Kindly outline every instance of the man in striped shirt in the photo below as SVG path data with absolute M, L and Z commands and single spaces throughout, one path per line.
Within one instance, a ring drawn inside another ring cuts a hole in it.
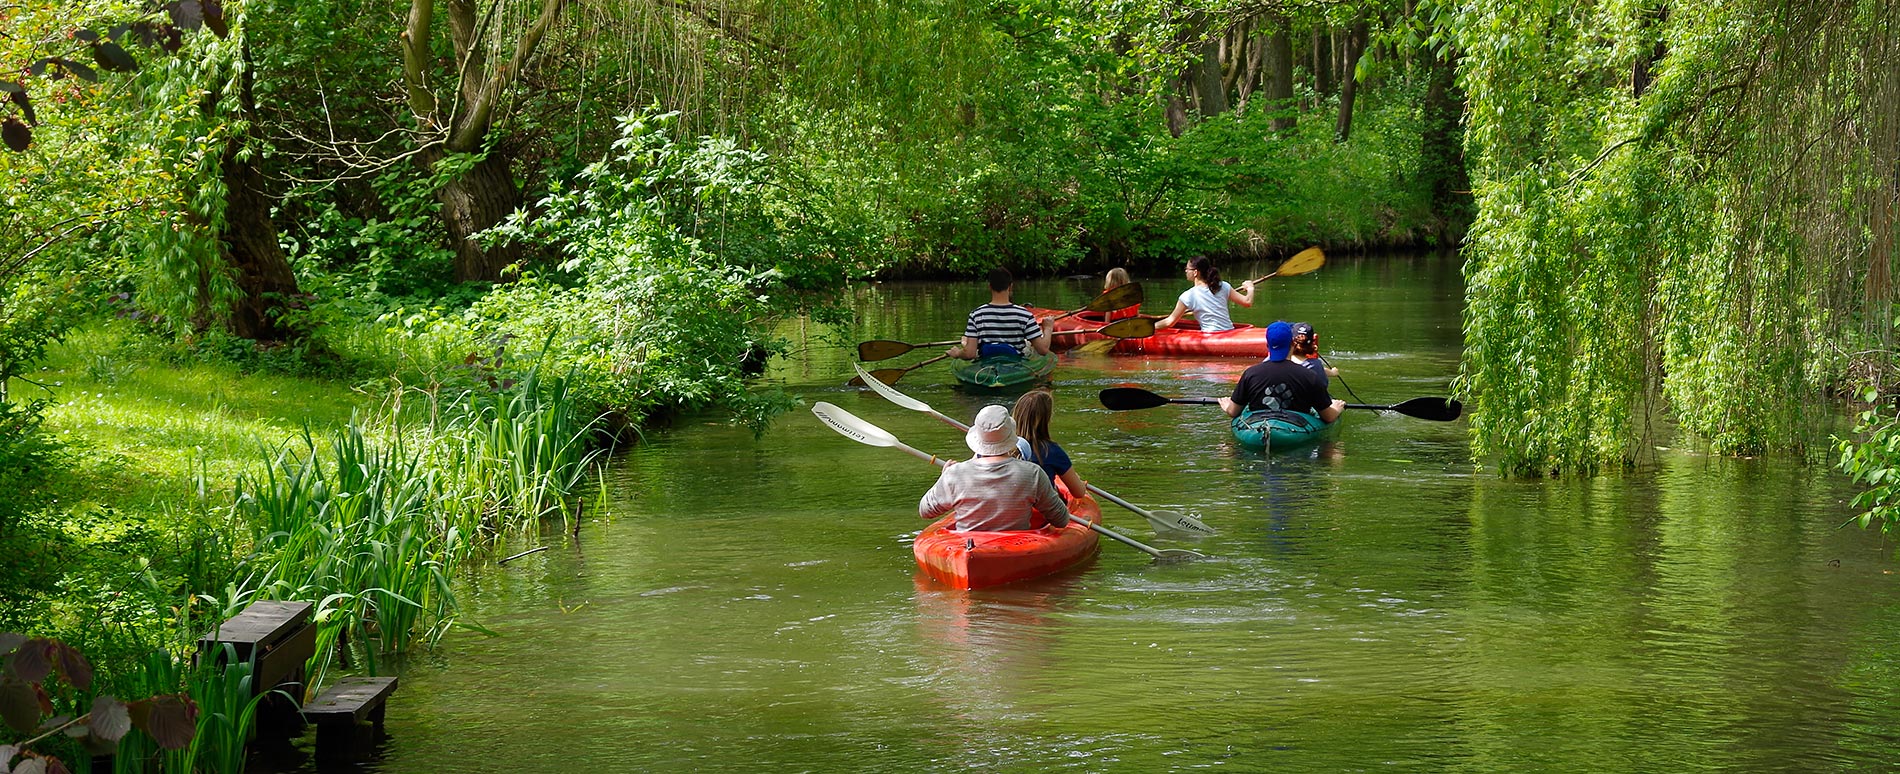
M 1042 355 L 1049 355 L 1053 319 L 1045 319 L 1039 323 L 1028 309 L 1011 303 L 1012 276 L 1005 268 L 997 267 L 989 272 L 988 281 L 991 291 L 991 302 L 970 312 L 961 344 L 950 348 L 949 356 L 969 360 L 994 356 L 1022 356 L 1032 352 Z

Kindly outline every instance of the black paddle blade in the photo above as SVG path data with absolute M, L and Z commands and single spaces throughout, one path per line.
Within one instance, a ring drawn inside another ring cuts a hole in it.
M 1407 400 L 1393 406 L 1391 410 L 1411 417 L 1433 421 L 1454 421 L 1462 415 L 1462 405 L 1460 401 L 1447 399 L 1442 397 L 1420 397 Z
M 1104 407 L 1113 411 L 1119 411 L 1145 409 L 1166 405 L 1170 402 L 1168 398 L 1140 388 L 1124 387 L 1110 387 L 1099 392 L 1099 399 Z
M 1395 405 L 1381 405 L 1347 404 L 1345 408 L 1366 409 L 1381 411 L 1391 411 L 1412 417 L 1432 421 L 1454 421 L 1462 414 L 1462 405 L 1460 401 L 1439 397 L 1420 397 L 1407 400 Z
M 1129 283 L 1103 292 L 1082 309 L 1089 312 L 1107 312 L 1139 305 L 1145 299 L 1140 283 Z
M 1098 332 L 1108 336 L 1120 339 L 1149 337 L 1155 334 L 1155 320 L 1147 318 L 1135 317 L 1116 321 L 1102 327 Z

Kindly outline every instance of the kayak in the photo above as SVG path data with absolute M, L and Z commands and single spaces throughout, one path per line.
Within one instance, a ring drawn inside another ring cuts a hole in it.
M 970 387 L 990 389 L 1017 387 L 1046 379 L 1055 369 L 1057 358 L 1053 355 L 1030 355 L 1026 356 L 992 356 L 961 363 L 953 367 L 953 373 L 959 382 Z
M 956 589 L 982 588 L 1049 575 L 1081 564 L 1097 554 L 1099 538 L 1082 520 L 1100 523 L 1101 507 L 1091 495 L 1067 500 L 1072 518 L 1067 527 L 1012 531 L 954 531 L 955 513 L 931 523 L 914 539 L 913 552 L 919 568 L 933 580 Z
M 1263 328 L 1248 324 L 1236 325 L 1232 330 L 1210 333 L 1200 331 L 1198 321 L 1184 319 L 1172 327 L 1158 330 L 1150 337 L 1121 339 L 1111 351 L 1120 354 L 1266 358 L 1268 354 Z M 1054 328 L 1058 334 L 1064 331 L 1090 331 L 1107 323 L 1101 315 L 1084 313 L 1057 321 Z M 1078 333 L 1054 336 L 1051 349 L 1065 350 L 1089 341 L 1108 338 L 1099 333 Z M 1061 310 L 1030 307 L 1038 319 L 1063 314 Z
M 1337 426 L 1337 422 L 1328 424 L 1312 414 L 1279 410 L 1251 411 L 1231 420 L 1232 433 L 1241 445 L 1250 448 L 1277 451 L 1316 441 Z

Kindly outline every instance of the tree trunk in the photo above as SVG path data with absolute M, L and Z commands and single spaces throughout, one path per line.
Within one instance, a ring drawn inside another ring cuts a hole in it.
M 460 282 L 505 280 L 504 269 L 522 260 L 523 252 L 517 245 L 507 244 L 485 249 L 475 242 L 471 236 L 500 222 L 520 205 L 520 196 L 507 158 L 498 153 L 491 153 L 464 173 L 446 182 L 436 195 L 441 205 L 440 216 L 455 252 L 455 277 Z M 441 158 L 441 154 L 424 154 L 422 158 L 431 166 Z
M 1433 56 L 1428 89 L 1422 112 L 1422 142 L 1421 177 L 1430 195 L 1431 204 L 1438 221 L 1435 236 L 1440 244 L 1451 244 L 1462 238 L 1472 216 L 1472 200 L 1462 148 L 1462 110 L 1464 96 L 1455 83 L 1456 60 Z
M 1329 32 L 1323 27 L 1312 32 L 1312 69 L 1316 94 L 1323 96 L 1331 94 L 1333 90 L 1332 76 L 1333 72 Z
M 263 191 L 264 178 L 252 161 L 239 159 L 242 142 L 234 138 L 228 142 L 221 164 L 223 181 L 227 189 L 221 245 L 225 260 L 242 294 L 230 311 L 229 325 L 232 333 L 242 338 L 263 341 L 280 341 L 289 338 L 291 333 L 281 322 L 279 315 L 288 298 L 299 293 L 296 277 L 278 240 L 278 235 L 270 218 L 271 199 Z
M 281 323 L 280 314 L 288 298 L 299 293 L 296 277 L 281 246 L 270 216 L 272 201 L 264 189 L 265 180 L 253 158 L 242 158 L 246 134 L 241 132 L 227 139 L 220 163 L 222 180 L 226 188 L 223 228 L 220 237 L 222 255 L 242 295 L 230 308 L 229 325 L 232 333 L 242 338 L 263 341 L 279 341 L 289 338 L 291 332 Z M 240 51 L 245 66 L 238 83 L 239 110 L 248 123 L 255 121 L 254 66 L 247 38 Z
M 1220 60 L 1222 65 L 1222 86 L 1224 94 L 1236 94 L 1239 90 L 1239 82 L 1245 70 L 1244 63 L 1247 53 L 1250 21 L 1243 21 L 1228 30 L 1222 38 L 1223 42 Z M 1245 100 L 1244 95 L 1235 100 L 1234 105 L 1243 104 Z
M 1369 32 L 1366 22 L 1362 21 L 1355 24 L 1348 32 L 1342 44 L 1344 65 L 1341 69 L 1339 109 L 1336 132 L 1338 142 L 1345 142 L 1349 140 L 1357 89 L 1356 66 L 1365 46 Z
M 520 195 L 505 153 L 484 150 L 496 123 L 504 92 L 530 64 L 535 50 L 561 14 L 567 0 L 541 0 L 537 18 L 515 39 L 512 54 L 503 62 L 489 63 L 488 26 L 479 20 L 475 0 L 446 0 L 447 25 L 460 76 L 451 80 L 438 79 L 430 44 L 436 0 L 413 0 L 401 40 L 404 82 L 409 106 L 424 127 L 444 134 L 444 139 L 416 157 L 430 169 L 449 153 L 484 153 L 483 158 L 461 176 L 448 181 L 436 195 L 442 206 L 439 214 L 455 255 L 455 275 L 460 281 L 501 281 L 504 268 L 521 261 L 522 249 L 510 244 L 484 249 L 469 237 L 497 224 L 520 204 Z M 432 89 L 436 83 L 453 84 L 460 96 L 449 102 L 454 112 L 447 114 Z
M 1168 128 L 1171 136 L 1179 138 L 1191 123 L 1188 115 L 1186 102 L 1179 93 L 1168 95 L 1165 107 L 1165 112 Z
M 1246 48 L 1245 71 L 1238 81 L 1239 99 L 1241 103 L 1247 103 L 1260 85 L 1266 54 L 1266 46 L 1255 37 L 1254 30 L 1250 27 L 1248 34 L 1250 41 Z
M 1266 48 L 1266 65 L 1267 73 L 1265 95 L 1267 99 L 1267 107 L 1274 115 L 1269 124 L 1274 131 L 1289 131 L 1297 125 L 1296 107 L 1293 103 L 1293 60 L 1289 34 L 1284 27 L 1285 20 L 1274 20 L 1279 27 L 1270 35 Z
M 1657 38 L 1650 51 L 1638 55 L 1634 64 L 1632 74 L 1632 97 L 1640 98 L 1652 80 L 1654 68 L 1665 56 L 1667 52 L 1666 43 L 1662 40 L 1660 31 L 1656 29 L 1668 20 L 1668 8 L 1666 3 L 1659 7 L 1654 15 L 1646 14 L 1640 28 L 1644 33 L 1656 31 Z
M 1227 95 L 1224 89 L 1219 55 L 1220 41 L 1219 36 L 1208 36 L 1199 47 L 1200 59 L 1195 68 L 1195 89 L 1197 94 L 1199 111 L 1203 117 L 1212 117 L 1225 112 L 1228 107 Z

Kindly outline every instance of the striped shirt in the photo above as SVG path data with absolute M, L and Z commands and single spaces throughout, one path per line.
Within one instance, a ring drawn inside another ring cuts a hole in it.
M 966 461 L 944 467 L 939 479 L 919 502 L 919 516 L 931 520 L 954 510 L 957 531 L 994 531 L 1035 529 L 1031 514 L 1040 514 L 1048 525 L 1065 526 L 1071 516 L 1050 480 L 1039 465 L 1012 458 L 982 463 Z
M 1031 312 L 1026 307 L 1011 305 L 985 304 L 972 311 L 969 315 L 964 335 L 976 339 L 979 345 L 990 343 L 1001 343 L 1015 348 L 1022 353 L 1028 353 L 1028 342 L 1041 337 L 1043 332 Z

